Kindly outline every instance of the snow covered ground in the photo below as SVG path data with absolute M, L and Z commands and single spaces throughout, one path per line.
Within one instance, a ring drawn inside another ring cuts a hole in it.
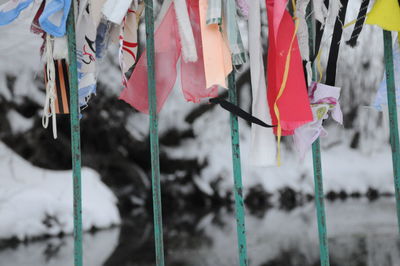
M 0 239 L 7 239 L 15 237 L 21 240 L 47 235 L 51 236 L 63 233 L 70 235 L 73 231 L 73 224 L 72 175 L 71 171 L 53 171 L 41 169 L 33 166 L 10 150 L 0 141 Z M 85 231 L 95 228 L 107 228 L 120 223 L 120 217 L 116 198 L 107 186 L 102 183 L 98 174 L 91 169 L 82 168 L 83 218 L 83 227 Z

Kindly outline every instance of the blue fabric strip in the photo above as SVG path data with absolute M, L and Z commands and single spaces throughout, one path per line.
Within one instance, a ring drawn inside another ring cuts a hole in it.
M 0 26 L 6 25 L 9 24 L 17 18 L 21 12 L 22 11 L 28 7 L 33 1 L 34 0 L 27 0 L 18 4 L 14 9 L 7 11 L 1 11 L 1 8 L 0 11 Z M 4 4 L 7 5 L 7 4 L 8 3 Z
M 47 32 L 47 33 L 56 37 L 63 37 L 66 33 L 66 22 L 67 18 L 71 5 L 71 0 L 52 0 L 47 2 L 43 12 L 39 19 L 39 23 L 43 30 Z M 62 14 L 61 21 L 59 25 L 54 24 L 51 20 L 51 16 L 59 12 L 63 13 Z

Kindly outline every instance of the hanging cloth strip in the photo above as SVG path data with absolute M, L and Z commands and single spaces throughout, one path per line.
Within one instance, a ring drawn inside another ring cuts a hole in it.
M 300 127 L 295 130 L 294 139 L 295 147 L 301 158 L 303 160 L 307 151 L 309 150 L 311 146 L 319 137 L 323 137 L 328 135 L 327 131 L 322 127 L 323 120 L 327 119 L 329 112 L 332 117 L 337 123 L 342 124 L 343 122 L 343 117 L 339 102 L 340 88 L 313 82 L 309 89 L 309 94 L 314 120 Z
M 40 54 L 43 56 L 46 43 L 46 32 L 40 27 L 39 22 L 39 18 L 42 13 L 43 12 L 46 0 L 43 0 L 31 24 L 31 26 L 30 31 L 35 34 L 38 35 L 43 39 L 43 43 L 41 47 L 40 48 Z
M 292 18 L 286 9 L 286 0 L 266 0 L 267 8 L 269 31 L 269 39 L 268 62 L 267 74 L 268 82 L 268 101 L 272 115 L 272 123 L 277 126 L 275 133 L 278 137 L 278 152 L 277 157 L 278 165 L 280 165 L 280 137 L 283 135 L 292 135 L 295 129 L 306 123 L 310 122 L 313 118 L 308 97 L 301 57 L 297 41 L 296 34 L 298 22 L 294 25 Z
M 312 105 L 313 116 L 314 118 L 313 122 L 307 124 L 295 130 L 294 141 L 296 149 L 299 153 L 302 160 L 306 152 L 315 140 L 320 136 L 326 136 L 327 132 L 322 127 L 323 120 L 327 118 L 328 112 L 331 112 L 333 119 L 342 125 L 343 119 L 342 114 L 338 100 L 340 95 L 340 88 L 335 87 L 337 65 L 340 43 L 342 36 L 343 30 L 342 26 L 345 20 L 348 0 L 341 0 L 341 8 L 336 19 L 330 50 L 327 67 L 326 81 L 326 85 L 314 83 L 310 86 L 309 95 L 310 101 Z
M 48 79 L 48 72 L 47 74 L 49 68 L 47 66 L 49 65 L 51 69 L 54 67 L 55 75 L 53 80 L 55 81 L 54 86 L 54 92 L 55 114 L 69 114 L 70 98 L 69 80 L 68 71 L 68 65 L 66 59 L 57 59 L 52 61 L 54 61 L 54 65 L 46 64 L 45 69 L 45 80 L 46 88 L 48 83 L 53 81 Z M 54 71 L 50 69 L 50 73 Z M 52 86 L 54 85 L 49 84 Z
M 263 121 L 270 123 L 271 119 L 270 111 L 267 102 L 267 95 L 263 55 L 261 41 L 261 11 L 260 0 L 255 0 L 249 7 L 248 36 L 249 50 L 250 66 L 252 95 L 252 115 L 258 117 Z M 250 159 L 251 164 L 257 166 L 272 166 L 276 164 L 276 142 L 275 137 L 271 129 L 264 128 L 253 124 L 251 127 L 251 136 Z
M 102 12 L 108 20 L 116 24 L 120 25 L 126 15 L 128 10 L 132 3 L 132 0 L 117 0 L 119 1 L 111 0 L 106 0 L 108 1 L 104 4 Z
M 176 13 L 179 32 L 182 50 L 182 57 L 185 62 L 196 62 L 198 59 L 195 40 L 192 28 L 190 22 L 187 5 L 186 4 L 186 0 L 174 0 L 174 5 Z
M 329 5 L 328 0 L 312 0 L 314 14 L 313 14 L 318 23 L 317 24 L 317 29 L 320 29 L 323 24 L 324 26 L 325 22 L 325 21 L 328 15 L 328 11 L 327 6 Z M 319 22 L 319 26 L 318 24 Z
M 184 11 L 184 7 L 173 7 L 179 2 L 164 1 L 158 24 L 155 31 L 155 61 L 157 108 L 158 113 L 164 104 L 175 83 L 178 74 L 177 67 L 178 61 L 181 55 L 182 46 L 181 44 L 176 13 L 175 9 L 177 10 Z M 181 85 L 186 101 L 199 102 L 201 98 L 216 97 L 218 92 L 217 87 L 213 87 L 206 89 L 202 48 L 200 26 L 199 4 L 195 1 L 186 0 L 191 25 L 186 25 L 186 27 L 192 27 L 198 58 L 197 62 L 185 62 L 185 60 L 180 60 L 180 65 Z M 144 113 L 148 113 L 148 103 L 147 62 L 146 51 L 144 51 L 136 65 L 126 87 L 121 93 L 120 98 L 138 110 Z
M 328 18 L 328 11 L 327 7 L 329 6 L 329 0 L 322 1 L 320 0 L 313 0 L 314 15 L 316 20 L 316 26 L 315 31 L 316 29 L 315 38 L 315 50 L 311 60 L 313 63 L 317 56 L 317 55 L 321 56 L 320 49 L 321 43 L 325 27 L 327 16 Z
M 133 1 L 131 6 L 128 10 L 126 15 L 123 20 L 120 30 L 120 34 L 119 38 L 120 42 L 119 55 L 120 69 L 121 67 L 122 75 L 123 85 L 126 86 L 128 81 L 127 79 L 129 70 L 133 67 L 136 62 L 137 57 L 138 43 L 137 35 L 139 20 L 141 14 L 144 8 L 144 5 L 139 5 L 137 0 Z
M 204 66 L 206 82 L 206 87 L 210 88 L 216 85 L 227 88 L 226 78 L 232 70 L 232 61 L 229 49 L 224 39 L 220 30 L 220 26 L 222 25 L 222 0 L 199 0 L 200 23 L 202 42 L 204 61 Z
M 299 26 L 298 30 L 297 35 L 300 51 L 303 61 L 309 61 L 310 59 L 309 44 L 308 31 L 308 27 L 306 19 L 306 10 L 311 0 L 305 0 L 301 1 L 298 1 L 298 2 L 296 6 L 296 17 L 298 18 L 299 22 Z
M 21 12 L 29 6 L 33 1 L 34 0 L 9 0 L 9 1 L 1 5 L 0 6 L 0 26 L 6 25 L 11 23 L 12 22 L 16 19 L 17 19 Z
M 377 25 L 384 29 L 388 31 L 400 31 L 400 4 L 398 0 L 376 0 L 372 9 L 367 17 L 366 24 Z
M 46 93 L 42 119 L 42 124 L 44 128 L 48 127 L 50 116 L 52 119 L 53 136 L 55 140 L 57 137 L 56 109 L 55 107 L 56 95 L 56 72 L 54 63 L 53 58 L 53 45 L 51 36 L 47 35 L 46 38 L 46 44 L 45 57 L 46 55 L 45 80 L 47 81 L 46 88 Z
M 350 38 L 346 43 L 352 47 L 354 47 L 357 45 L 357 41 L 360 34 L 362 30 L 366 16 L 370 0 L 363 0 L 361 4 L 360 9 L 358 13 L 357 20 Z
M 250 18 L 249 17 L 249 13 L 250 5 L 249 6 L 248 0 L 236 0 L 237 7 L 240 14 L 246 19 Z
M 108 21 L 104 18 L 102 18 L 97 28 L 96 39 L 96 59 L 100 59 L 104 58 L 110 42 L 111 32 L 113 25 L 113 23 Z
M 397 105 L 400 105 L 400 59 L 399 36 L 395 42 L 393 51 L 394 71 L 395 75 L 396 95 L 396 99 Z M 381 111 L 384 109 L 381 107 L 389 105 L 388 104 L 387 93 L 386 72 L 385 71 L 384 77 L 377 92 L 373 105 L 377 110 Z
M 91 95 L 96 93 L 96 27 L 92 16 L 91 15 L 91 6 L 89 0 L 80 1 L 79 11 L 76 23 L 76 38 L 77 60 L 78 71 L 79 91 L 78 89 L 79 97 L 79 104 L 82 109 L 86 107 L 91 96 Z
M 231 54 L 232 58 L 232 64 L 236 66 L 236 65 L 240 65 L 244 64 L 247 60 L 247 54 L 245 50 L 239 29 L 237 22 L 237 12 L 235 0 L 224 0 L 223 5 L 224 6 L 223 13 L 225 19 L 222 24 L 223 32 L 225 34 L 228 41 Z
M 341 0 L 342 7 L 341 8 L 336 19 L 330 49 L 326 71 L 326 79 L 325 84 L 332 86 L 335 86 L 336 80 L 337 64 L 339 52 L 340 45 L 343 31 L 343 25 L 345 20 L 348 3 L 348 0 Z
M 39 19 L 40 27 L 49 34 L 58 37 L 63 37 L 66 33 L 66 22 L 67 18 L 70 8 L 71 4 L 71 0 L 47 0 L 45 7 L 42 14 Z

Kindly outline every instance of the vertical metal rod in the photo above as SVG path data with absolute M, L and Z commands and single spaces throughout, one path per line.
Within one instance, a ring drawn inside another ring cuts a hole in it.
M 68 49 L 69 63 L 70 100 L 70 113 L 71 135 L 71 150 L 72 156 L 73 178 L 73 203 L 74 225 L 74 266 L 83 266 L 82 229 L 82 202 L 81 179 L 81 158 L 80 135 L 80 120 L 79 115 L 78 92 L 78 76 L 77 69 L 76 44 L 74 10 L 74 1 L 71 1 L 71 6 L 68 17 L 67 22 Z
M 313 143 L 312 148 L 314 172 L 315 196 L 316 209 L 317 213 L 318 228 L 319 238 L 320 252 L 320 256 L 321 266 L 330 266 L 329 257 L 329 253 L 327 233 L 326 224 L 326 219 L 324 201 L 323 181 L 322 177 L 321 156 L 320 146 L 320 142 L 319 138 Z
M 321 160 L 320 139 L 319 141 L 319 137 L 312 145 L 313 166 L 314 170 L 314 177 L 315 199 L 317 216 L 318 228 L 319 239 L 320 257 L 321 266 L 330 266 L 329 257 L 328 239 L 327 237 L 326 220 L 324 200 L 323 182 Z M 315 30 L 313 16 L 311 15 L 312 11 L 312 4 L 311 1 L 307 10 L 308 18 L 309 39 L 310 53 L 311 57 L 314 58 L 317 51 L 315 51 Z M 316 81 L 316 68 L 314 63 L 312 66 L 312 77 L 313 81 Z
M 238 249 L 240 266 L 248 266 L 247 249 L 246 239 L 245 218 L 245 213 L 243 195 L 243 190 L 241 168 L 240 153 L 239 130 L 238 119 L 236 115 L 230 113 L 231 140 L 232 144 L 232 160 L 233 164 L 234 184 L 235 211 L 237 227 Z M 234 70 L 228 77 L 229 95 L 229 101 L 234 104 L 237 105 L 238 100 L 237 93 Z
M 398 126 L 397 111 L 396 96 L 395 77 L 394 72 L 393 53 L 392 36 L 390 31 L 383 30 L 384 46 L 384 53 L 386 73 L 387 88 L 388 106 L 389 112 L 390 134 L 390 141 L 392 153 L 392 160 L 394 176 L 395 195 L 396 201 L 397 212 L 399 232 L 400 232 L 400 176 L 399 178 L 400 170 L 400 150 L 399 137 Z
M 153 4 L 153 0 L 145 0 L 145 6 L 146 42 L 146 49 L 148 65 L 148 96 L 149 104 L 150 126 L 150 139 L 151 161 L 152 184 L 154 229 L 156 260 L 156 266 L 164 266 L 163 230 L 162 217 L 161 192 L 160 176 L 159 155 L 158 123 L 155 75 L 155 58 L 154 35 L 154 23 Z

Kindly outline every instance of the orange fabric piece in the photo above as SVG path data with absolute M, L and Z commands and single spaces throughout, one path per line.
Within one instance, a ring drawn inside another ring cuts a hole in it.
M 218 85 L 227 89 L 226 78 L 232 70 L 232 63 L 231 54 L 229 49 L 219 29 L 219 25 L 215 24 L 207 25 L 206 20 L 208 5 L 208 0 L 199 0 L 200 20 L 201 30 L 203 49 L 204 61 L 204 65 L 206 80 L 206 87 L 209 88 L 215 85 Z

